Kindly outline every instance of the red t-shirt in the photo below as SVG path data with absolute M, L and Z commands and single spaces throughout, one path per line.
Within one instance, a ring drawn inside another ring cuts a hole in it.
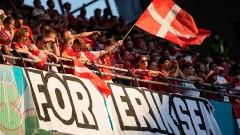
M 11 45 L 12 48 L 28 48 L 26 46 L 17 42 L 13 42 Z
M 63 51 L 64 52 L 69 56 L 74 56 L 73 50 L 71 46 L 66 46 Z
M 66 46 L 63 51 L 64 52 L 69 56 L 74 56 L 74 54 L 73 50 L 71 46 Z M 71 61 L 62 61 L 63 64 L 66 65 L 70 66 L 74 66 L 74 63 Z M 74 70 L 72 69 L 70 69 L 66 68 L 65 71 L 66 74 L 74 74 Z
M 152 81 L 153 79 L 152 75 L 150 73 L 149 75 L 147 71 L 144 71 L 140 69 L 136 69 L 135 74 L 141 75 L 141 79 L 145 80 L 149 80 Z M 154 89 L 153 88 L 152 86 L 154 85 L 152 83 L 144 82 L 139 82 L 139 86 L 142 87 L 144 87 L 150 90 Z

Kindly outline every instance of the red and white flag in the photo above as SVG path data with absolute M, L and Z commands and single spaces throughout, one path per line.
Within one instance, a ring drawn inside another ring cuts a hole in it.
M 41 50 L 38 50 L 36 46 L 32 44 L 33 45 L 29 45 L 31 46 L 29 47 L 36 48 L 36 49 L 30 51 L 29 49 L 29 52 L 28 57 L 31 59 L 35 60 L 38 62 L 34 64 L 36 68 L 41 70 L 45 70 L 45 66 L 44 66 L 47 61 L 48 57 L 48 55 L 47 55 L 42 52 L 39 51 Z
M 184 48 L 186 45 L 191 44 L 201 44 L 205 37 L 209 36 L 211 31 L 207 30 L 199 29 L 196 26 L 196 25 L 192 16 L 182 9 L 172 0 L 153 0 L 153 1 L 148 7 L 137 21 L 135 25 L 148 32 L 159 37 L 161 37 L 179 45 Z
M 90 70 L 84 65 L 77 60 L 74 60 L 75 69 L 74 74 L 75 75 L 81 78 L 85 78 L 90 80 L 94 86 L 104 94 L 104 96 L 108 97 L 111 93 L 112 92 L 105 82 Z

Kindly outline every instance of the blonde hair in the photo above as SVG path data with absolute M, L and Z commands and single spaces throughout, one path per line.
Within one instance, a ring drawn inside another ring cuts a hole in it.
M 67 45 L 72 41 L 74 40 L 74 37 L 72 36 L 68 37 L 65 37 L 63 40 L 64 44 Z

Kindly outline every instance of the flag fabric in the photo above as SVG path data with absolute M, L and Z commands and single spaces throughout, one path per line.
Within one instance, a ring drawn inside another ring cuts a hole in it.
M 28 59 L 29 58 L 37 61 L 38 62 L 33 65 L 38 69 L 43 70 L 45 70 L 45 63 L 47 62 L 48 56 L 49 55 L 43 54 L 45 53 L 39 51 L 36 46 L 32 44 L 33 45 L 29 45 L 31 46 L 29 47 L 36 48 L 36 49 L 30 51 L 29 49 Z
M 94 86 L 104 94 L 104 96 L 108 97 L 111 93 L 112 92 L 105 82 L 90 70 L 84 65 L 77 60 L 74 60 L 75 69 L 74 74 L 75 75 L 81 78 L 85 78 L 90 80 Z
M 195 44 L 201 44 L 205 37 L 209 36 L 210 35 L 210 31 L 209 30 L 197 29 L 196 25 L 192 16 L 182 9 L 172 0 L 153 0 L 153 1 L 144 12 L 140 17 L 135 24 L 136 25 L 142 29 L 156 36 L 164 38 L 174 43 L 179 44 L 183 49 L 186 45 Z

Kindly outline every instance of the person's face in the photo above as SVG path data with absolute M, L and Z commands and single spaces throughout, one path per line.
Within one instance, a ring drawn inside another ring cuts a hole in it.
M 144 57 L 140 58 L 140 60 L 138 61 L 138 65 L 140 69 L 145 69 L 148 65 L 148 61 L 146 57 Z
M 146 45 L 144 41 L 141 41 L 138 45 L 139 49 L 142 50 L 147 50 Z
M 8 29 L 13 29 L 14 27 L 15 21 L 11 21 L 11 22 L 6 24 L 5 27 Z
M 48 8 L 54 8 L 55 7 L 55 3 L 52 1 L 51 1 L 48 6 L 50 7 Z
M 185 69 L 186 73 L 188 76 L 192 76 L 194 73 L 194 68 L 191 66 Z
M 163 56 L 165 56 L 169 57 L 170 55 L 169 51 L 167 50 L 166 50 L 163 52 Z
M 41 1 L 39 0 L 37 1 L 36 1 L 35 5 L 37 8 L 41 8 Z
M 49 47 L 46 47 L 50 45 L 50 42 L 46 40 L 48 39 L 44 38 L 40 41 L 39 41 L 36 43 L 38 48 L 42 50 L 45 50 Z
M 95 14 L 96 17 L 100 17 L 101 15 L 101 11 L 97 11 Z
M 164 63 L 160 64 L 162 68 L 162 69 L 166 70 L 170 70 L 171 68 L 171 62 L 168 60 L 167 59 Z
M 99 41 L 102 43 L 105 43 L 107 39 L 105 35 L 103 35 L 99 37 Z
M 16 19 L 15 21 L 15 25 L 18 26 L 19 26 L 23 25 L 24 21 L 23 19 Z
M 206 72 L 206 68 L 204 64 L 201 64 L 199 70 L 200 72 L 205 73 Z
M 149 51 L 154 50 L 155 50 L 155 46 L 154 42 L 149 42 L 148 45 L 148 50 L 151 50 Z
M 149 66 L 149 70 L 157 70 L 157 63 L 155 62 L 151 62 Z
M 66 10 L 71 10 L 71 4 L 67 4 L 65 7 Z
M 132 41 L 127 41 L 125 45 L 126 49 L 132 49 L 133 48 L 133 44 Z
M 22 39 L 21 38 L 22 44 L 26 44 L 28 40 L 29 34 L 29 32 L 25 32 L 27 33 L 24 33 Z
M 131 60 L 131 56 L 129 51 L 126 51 L 123 56 L 123 60 Z
M 218 73 L 219 71 L 218 65 L 217 64 L 213 64 L 211 70 L 212 70 Z

